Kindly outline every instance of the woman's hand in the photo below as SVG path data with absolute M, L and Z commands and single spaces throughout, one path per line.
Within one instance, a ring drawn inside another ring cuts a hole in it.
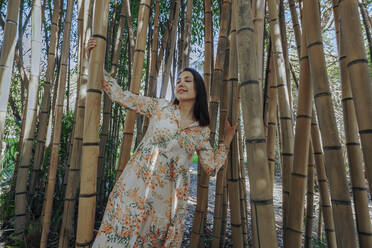
M 91 50 L 97 46 L 97 42 L 95 38 L 93 37 L 91 37 L 88 41 L 87 51 L 88 55 L 88 59 L 90 58 L 90 54 Z
M 231 142 L 236 131 L 236 129 L 239 123 L 235 123 L 237 124 L 231 126 L 229 122 L 226 117 L 224 132 L 225 137 L 224 141 L 224 145 L 225 143 L 226 147 L 230 147 Z

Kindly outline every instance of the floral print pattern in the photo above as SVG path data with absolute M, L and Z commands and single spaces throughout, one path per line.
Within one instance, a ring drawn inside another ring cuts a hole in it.
M 189 166 L 192 161 L 192 157 L 196 150 L 203 168 L 209 175 L 214 176 L 224 163 L 228 152 L 225 145 L 221 144 L 215 153 L 209 143 L 210 131 L 208 127 L 201 127 L 197 121 L 184 128 L 180 129 L 180 113 L 177 105 L 172 104 L 163 99 L 159 99 L 136 95 L 128 91 L 123 91 L 115 82 L 110 84 L 110 88 L 107 92 L 112 99 L 125 107 L 133 110 L 150 118 L 148 130 L 132 156 L 110 194 L 101 225 L 92 248 L 137 247 L 180 247 L 183 238 L 184 218 L 186 211 L 186 205 L 189 194 Z

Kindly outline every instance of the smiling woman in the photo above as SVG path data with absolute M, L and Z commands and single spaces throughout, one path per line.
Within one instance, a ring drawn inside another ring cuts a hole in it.
M 134 94 L 129 91 L 124 91 L 106 72 L 103 88 L 112 100 L 149 118 L 150 122 L 147 131 L 114 187 L 110 194 L 101 225 L 96 237 L 93 247 L 180 247 L 183 235 L 184 220 L 190 179 L 189 170 L 193 155 L 196 151 L 203 168 L 209 175 L 214 175 L 223 165 L 227 157 L 228 149 L 235 131 L 236 125 L 232 127 L 226 121 L 226 134 L 224 142 L 220 144 L 218 149 L 215 153 L 210 144 L 209 116 L 207 106 L 206 90 L 201 76 L 195 69 L 185 68 L 178 76 L 177 85 L 175 89 L 175 99 L 172 104 L 163 99 L 158 99 Z M 95 41 L 90 40 L 90 48 L 95 47 Z

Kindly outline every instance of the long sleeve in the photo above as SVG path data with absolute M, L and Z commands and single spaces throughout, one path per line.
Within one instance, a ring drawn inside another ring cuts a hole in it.
M 227 158 L 227 155 L 229 150 L 223 143 L 219 144 L 219 148 L 214 152 L 212 147 L 210 144 L 210 129 L 207 127 L 201 131 L 199 145 L 196 151 L 199 159 L 203 168 L 207 173 L 210 176 L 215 176 L 219 169 L 224 165 Z
M 156 109 L 158 105 L 159 99 L 150 97 L 137 95 L 128 90 L 124 90 L 115 82 L 117 81 L 107 74 L 106 73 L 105 78 L 107 83 L 110 87 L 107 89 L 104 88 L 104 90 L 109 96 L 111 100 L 117 102 L 122 106 L 130 109 L 136 111 L 137 114 L 145 115 L 146 117 L 151 118 Z

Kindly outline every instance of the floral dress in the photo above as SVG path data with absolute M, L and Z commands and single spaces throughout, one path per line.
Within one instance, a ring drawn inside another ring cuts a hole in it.
M 210 131 L 209 127 L 200 127 L 197 121 L 184 128 L 180 129 L 180 112 L 177 105 L 172 104 L 165 100 L 136 95 L 128 91 L 124 91 L 115 83 L 107 92 L 113 101 L 117 102 L 124 107 L 131 109 L 150 118 L 149 126 L 147 131 L 122 173 L 109 196 L 102 222 L 92 248 L 129 247 L 180 247 L 183 238 L 184 218 L 186 211 L 186 205 L 189 193 L 189 168 L 195 150 L 203 168 L 209 175 L 214 176 L 226 160 L 228 151 L 223 143 L 215 153 L 209 143 Z

